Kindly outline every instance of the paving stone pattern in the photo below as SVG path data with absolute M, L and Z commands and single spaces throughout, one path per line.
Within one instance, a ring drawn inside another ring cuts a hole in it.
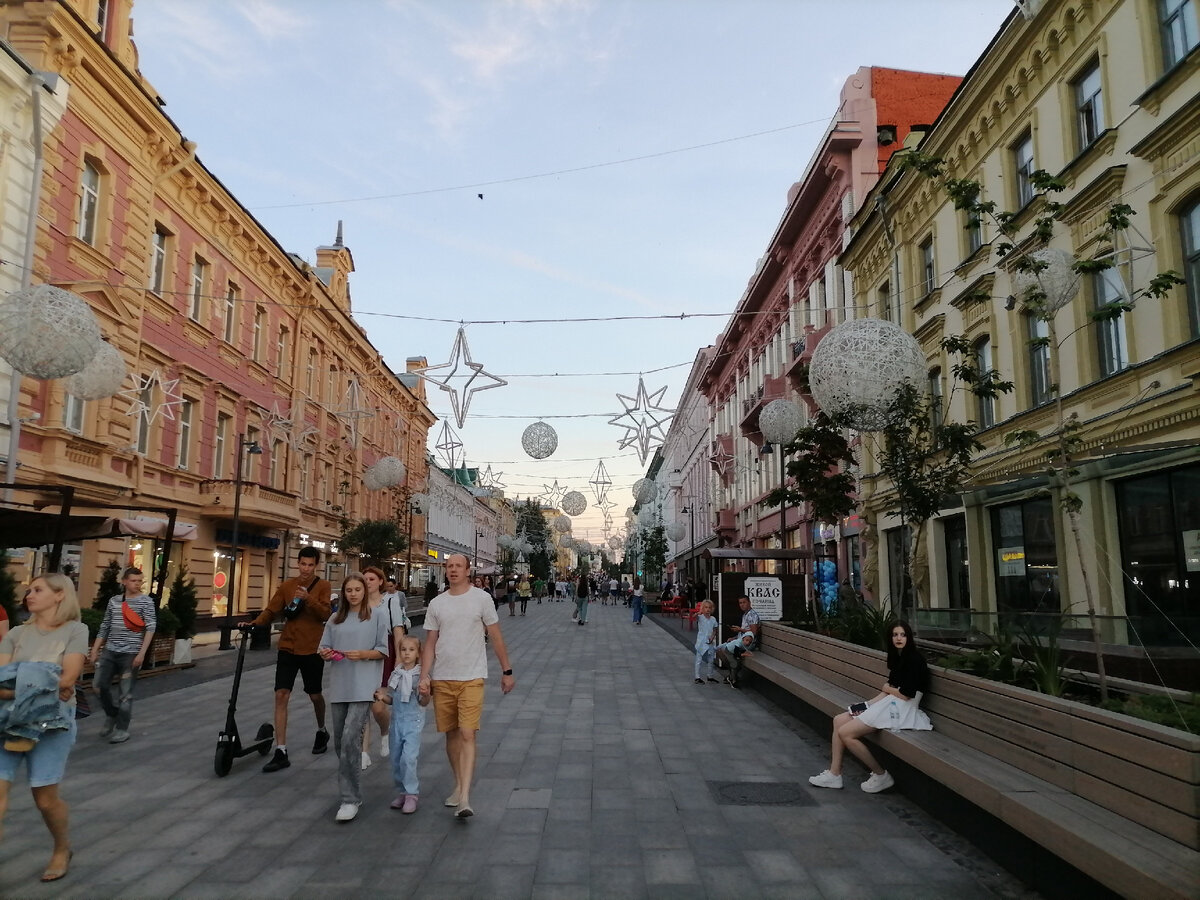
M 62 792 L 70 805 L 74 860 L 68 878 L 49 886 L 37 883 L 51 846 L 23 778 L 13 785 L 0 857 L 0 897 L 163 898 L 387 897 L 506 898 L 913 898 L 1030 897 L 1017 882 L 897 793 L 869 796 L 856 788 L 866 773 L 851 764 L 845 791 L 811 789 L 805 779 L 825 766 L 826 743 L 751 691 L 692 682 L 692 653 L 677 640 L 675 620 L 632 626 L 627 608 L 594 605 L 585 628 L 571 622 L 569 603 L 531 604 L 527 617 L 500 616 L 518 680 L 514 693 L 502 697 L 495 658 L 491 658 L 471 820 L 459 821 L 441 804 L 453 784 L 431 710 L 421 751 L 422 806 L 414 816 L 391 811 L 391 770 L 385 759 L 364 772 L 364 807 L 355 822 L 334 823 L 338 803 L 335 755 L 311 756 L 312 709 L 297 685 L 290 714 L 291 769 L 264 775 L 258 755 L 237 759 L 230 775 L 217 779 L 211 766 L 232 680 L 226 675 L 137 700 L 129 743 L 110 746 L 98 737 L 103 715 L 83 719 Z M 800 783 L 813 803 L 732 805 L 718 802 L 708 782 Z M 239 700 L 238 725 L 247 737 L 271 717 L 273 667 L 246 671 Z

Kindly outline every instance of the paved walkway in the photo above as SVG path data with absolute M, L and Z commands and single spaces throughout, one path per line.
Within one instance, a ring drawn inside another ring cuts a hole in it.
M 501 696 L 494 657 L 479 745 L 473 819 L 459 822 L 440 804 L 452 786 L 442 742 L 430 713 L 421 753 L 422 808 L 409 817 L 390 810 L 390 767 L 379 761 L 364 774 L 364 807 L 353 823 L 336 824 L 335 755 L 311 756 L 312 710 L 302 693 L 292 699 L 292 768 L 264 775 L 258 755 L 237 760 L 229 777 L 216 778 L 211 765 L 231 683 L 228 676 L 145 697 L 136 703 L 131 742 L 110 746 L 98 738 L 102 715 L 83 719 L 63 792 L 70 805 L 75 858 L 68 878 L 50 886 L 36 881 L 49 856 L 49 840 L 23 781 L 14 785 L 0 855 L 0 897 L 227 898 L 409 896 L 420 898 L 832 898 L 1032 897 L 965 842 L 896 793 L 869 796 L 856 789 L 862 770 L 848 767 L 848 789 L 838 792 L 809 788 L 805 779 L 825 766 L 826 743 L 752 692 L 692 683 L 691 654 L 669 632 L 678 622 L 631 626 L 627 608 L 593 605 L 587 627 L 574 625 L 567 602 L 530 606 L 528 617 L 500 617 L 518 678 L 515 692 Z M 273 669 L 265 666 L 244 675 L 237 720 L 248 736 L 271 715 Z

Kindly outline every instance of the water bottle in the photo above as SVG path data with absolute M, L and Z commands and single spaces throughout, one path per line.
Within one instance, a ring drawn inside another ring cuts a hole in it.
M 299 613 L 304 599 L 298 595 L 293 597 L 289 603 L 284 607 L 284 613 L 287 618 L 293 618 Z

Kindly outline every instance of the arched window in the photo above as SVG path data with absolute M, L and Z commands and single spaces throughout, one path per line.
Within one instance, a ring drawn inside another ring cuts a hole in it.
M 1192 336 L 1200 336 L 1200 198 L 1194 198 L 1189 206 L 1183 210 L 1180 217 L 1181 221 L 1183 260 L 1188 302 L 1191 332 Z

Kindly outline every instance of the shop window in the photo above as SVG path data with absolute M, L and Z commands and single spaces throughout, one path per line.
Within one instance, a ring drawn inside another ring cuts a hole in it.
M 996 575 L 996 598 L 999 611 L 1046 612 L 1056 613 L 1060 610 L 1058 560 L 1054 525 L 1055 507 L 1050 498 L 1038 498 L 991 508 L 992 545 Z
M 942 520 L 947 582 L 947 598 L 949 609 L 969 609 L 971 605 L 969 561 L 965 515 L 956 515 Z
M 913 600 L 912 584 L 908 574 L 906 563 L 909 555 L 911 533 L 908 525 L 885 531 L 887 545 L 889 578 L 888 589 L 888 597 L 884 600 L 896 609 L 911 608 Z

